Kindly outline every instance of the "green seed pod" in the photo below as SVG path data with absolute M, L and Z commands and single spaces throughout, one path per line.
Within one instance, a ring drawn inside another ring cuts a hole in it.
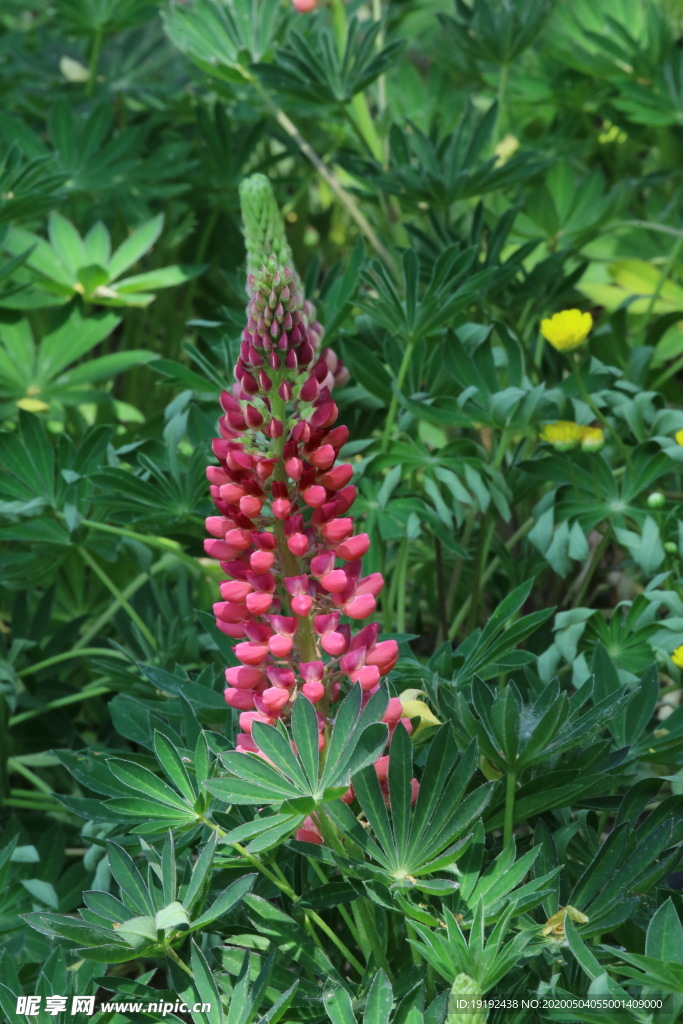
M 446 1019 L 446 1024 L 486 1024 L 486 1011 L 477 1007 L 476 1001 L 482 999 L 483 995 L 479 984 L 467 975 L 463 973 L 456 976 L 449 995 L 448 1013 Z

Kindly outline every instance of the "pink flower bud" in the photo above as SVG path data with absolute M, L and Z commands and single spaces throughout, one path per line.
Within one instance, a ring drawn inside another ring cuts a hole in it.
M 239 506 L 241 512 L 249 518 L 254 518 L 260 514 L 263 504 L 263 499 L 250 495 L 246 495 L 240 499 Z
M 229 483 L 230 479 L 222 468 L 215 466 L 208 466 L 206 469 L 206 476 L 210 483 L 218 487 Z
M 264 662 L 269 652 L 268 646 L 256 644 L 250 642 L 238 643 L 234 648 L 235 655 L 242 664 L 250 666 L 258 666 Z
M 388 777 L 389 763 L 389 755 L 384 755 L 377 760 L 374 764 L 378 779 L 381 782 L 386 781 Z
M 384 585 L 384 581 L 381 573 L 377 572 L 361 579 L 357 584 L 356 591 L 356 595 L 371 594 L 377 597 Z
M 323 838 L 319 831 L 316 823 L 312 817 L 309 816 L 304 819 L 300 828 L 296 832 L 295 836 L 298 841 L 312 843 L 318 845 L 323 845 Z M 311 2 L 311 0 L 303 0 L 303 2 Z M 301 0 L 296 1 L 301 3 Z M 317 3 L 317 0 L 312 1 Z
M 308 461 L 317 468 L 325 470 L 329 469 L 335 461 L 336 455 L 334 448 L 330 445 L 323 445 L 309 456 Z
M 272 474 L 277 463 L 277 459 L 261 459 L 256 466 L 256 471 L 260 481 L 265 482 Z
M 268 648 L 273 656 L 277 658 L 284 658 L 289 654 L 293 646 L 293 638 L 290 636 L 284 636 L 276 634 L 269 638 L 268 643 Z
M 343 592 L 347 585 L 348 579 L 344 570 L 333 570 L 321 577 L 319 581 L 324 590 L 330 593 L 337 594 Z
M 368 534 L 364 533 L 351 537 L 338 546 L 335 551 L 336 556 L 346 561 L 350 561 L 361 558 L 368 552 L 370 545 L 370 539 Z
M 290 552 L 299 558 L 307 551 L 309 544 L 307 537 L 302 533 L 296 533 L 287 539 L 287 546 Z
M 318 485 L 313 485 L 302 491 L 301 496 L 306 505 L 313 508 L 319 508 L 325 503 L 327 496 L 325 488 Z
M 241 622 L 245 617 L 247 613 L 244 603 L 239 603 L 235 604 L 229 601 L 214 603 L 213 610 L 215 617 L 223 622 L 230 623 L 234 623 Z
M 273 720 L 268 716 L 264 715 L 257 711 L 248 710 L 242 712 L 239 717 L 239 725 L 241 730 L 247 734 L 251 734 L 252 726 L 253 722 L 257 721 L 266 724 L 273 724 Z
M 395 725 L 399 721 L 403 714 L 403 710 L 400 698 L 392 697 L 389 701 L 386 711 L 382 718 L 383 722 L 389 725 Z
M 240 552 L 247 550 L 252 544 L 252 537 L 249 531 L 238 529 L 234 529 L 227 532 L 225 538 L 226 543 L 232 547 L 235 551 Z
M 206 554 L 210 557 L 222 561 L 232 559 L 238 550 L 233 547 L 224 541 L 216 539 L 206 539 L 203 546 Z
M 353 599 L 343 606 L 344 613 L 350 618 L 355 619 L 362 619 L 373 613 L 376 607 L 376 601 L 373 595 L 367 594 Z
M 278 687 L 272 687 L 265 690 L 261 696 L 261 699 L 266 708 L 273 711 L 281 709 L 289 700 L 289 690 Z
M 290 479 L 297 481 L 300 479 L 303 471 L 303 464 L 301 460 L 295 456 L 286 460 L 285 465 L 285 470 Z
M 267 593 L 252 593 L 246 596 L 246 605 L 250 613 L 257 615 L 267 612 L 273 602 L 273 598 L 271 594 Z
M 256 572 L 267 572 L 273 565 L 275 558 L 274 553 L 270 551 L 256 551 L 250 555 L 249 561 L 252 569 Z
M 375 666 L 367 665 L 359 670 L 356 681 L 360 683 L 362 690 L 374 690 L 379 682 L 380 678 L 379 669 Z
M 263 678 L 263 673 L 260 668 L 252 667 L 246 667 L 241 665 L 226 669 L 225 676 L 228 685 L 237 689 L 246 690 L 253 689 Z
M 341 464 L 326 472 L 320 479 L 321 484 L 330 490 L 337 491 L 347 485 L 353 476 L 353 467 L 349 464 Z
M 259 753 L 259 749 L 249 734 L 241 732 L 236 735 L 236 751 L 241 752 L 246 752 Z
M 245 601 L 247 595 L 251 592 L 252 588 L 250 583 L 233 580 L 220 583 L 220 592 L 222 597 L 228 602 L 241 603 Z
M 390 639 L 377 643 L 373 650 L 366 655 L 366 664 L 377 665 L 380 670 L 381 675 L 387 674 L 394 666 L 398 658 L 398 643 L 394 640 Z
M 301 691 L 312 703 L 316 703 L 324 697 L 325 693 L 325 688 L 322 682 L 311 681 L 306 683 L 302 686 Z
M 355 797 L 355 791 L 351 785 L 347 790 L 341 797 L 342 802 L 348 805 L 354 801 Z
M 337 656 L 343 653 L 346 647 L 346 641 L 343 635 L 337 632 L 333 632 L 322 636 L 320 642 L 324 651 L 332 656 Z
M 248 690 L 243 690 L 232 687 L 229 687 L 224 690 L 225 699 L 229 706 L 239 710 L 249 710 L 254 708 L 254 701 L 252 692 Z
M 333 543 L 338 543 L 346 540 L 350 535 L 353 529 L 353 521 L 350 517 L 333 519 L 321 526 L 321 532 L 326 539 Z
M 214 537 L 224 539 L 225 535 L 231 524 L 230 520 L 221 516 L 212 516 L 206 518 L 205 521 L 206 530 Z
M 241 639 L 247 635 L 244 623 L 228 623 L 217 619 L 216 624 L 217 628 L 223 633 L 233 639 Z
M 308 615 L 312 607 L 313 601 L 310 596 L 301 594 L 292 598 L 292 610 L 298 615 L 302 617 Z
M 278 498 L 273 501 L 271 506 L 273 515 L 278 519 L 283 520 L 287 518 L 291 510 L 291 502 L 285 498 Z

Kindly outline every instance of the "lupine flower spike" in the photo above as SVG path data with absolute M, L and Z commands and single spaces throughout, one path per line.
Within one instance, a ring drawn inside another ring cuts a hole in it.
M 344 685 L 360 683 L 366 702 L 396 662 L 398 652 L 395 640 L 378 641 L 379 626 L 371 622 L 354 633 L 353 625 L 371 616 L 384 581 L 378 572 L 363 576 L 361 559 L 371 544 L 366 533 L 355 534 L 350 510 L 356 496 L 351 465 L 337 460 L 349 433 L 345 426 L 335 426 L 338 411 L 331 394 L 335 381 L 331 358 L 317 355 L 297 278 L 291 268 L 271 256 L 248 281 L 252 295 L 235 374 L 236 384 L 221 394 L 220 437 L 212 443 L 219 466 L 208 466 L 207 475 L 218 514 L 207 518 L 206 553 L 219 561 L 226 575 L 214 611 L 219 629 L 236 641 L 233 650 L 240 665 L 226 669 L 226 702 L 241 712 L 236 749 L 260 753 L 250 733 L 254 720 L 270 723 L 289 717 L 295 699 L 309 699 L 318 711 L 320 749 L 326 744 L 333 719 L 331 710 Z M 401 701 L 392 697 L 384 717 L 391 734 L 403 716 Z M 313 818 L 300 831 L 300 838 L 321 842 Z M 386 770 L 381 757 L 377 771 L 386 788 Z

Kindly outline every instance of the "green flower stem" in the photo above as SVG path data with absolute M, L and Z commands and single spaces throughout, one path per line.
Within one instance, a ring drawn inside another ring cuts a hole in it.
M 398 559 L 398 564 L 395 571 L 397 582 L 396 623 L 396 631 L 399 633 L 405 633 L 406 629 L 406 595 L 409 547 L 407 538 L 403 538 L 400 545 Z
M 336 908 L 346 924 L 349 931 L 357 945 L 360 947 L 360 944 L 357 930 L 351 916 L 342 904 L 338 904 Z M 313 857 L 308 858 L 311 867 L 318 878 L 323 884 L 327 884 L 329 880 L 327 876 L 318 863 Z
M 579 357 L 575 369 L 575 375 L 581 395 L 585 402 L 602 425 L 603 429 L 607 434 L 611 435 L 625 459 L 626 463 L 630 465 L 630 452 L 622 440 L 617 429 L 613 427 L 602 412 L 595 403 L 592 397 L 588 392 L 583 378 L 582 369 L 583 360 Z
M 570 596 L 568 602 L 575 607 L 580 607 L 588 590 L 588 588 L 599 565 L 605 551 L 612 537 L 609 526 L 591 555 L 592 556 L 575 599 L 572 601 Z
M 675 264 L 683 244 L 683 235 L 677 237 L 675 242 L 665 263 L 662 268 L 656 285 L 651 296 L 638 332 L 638 340 L 644 345 L 648 326 L 652 316 L 656 302 Z
M 139 541 L 150 547 L 160 549 L 167 553 L 172 552 L 177 560 L 181 561 L 196 570 L 198 566 L 197 561 L 185 553 L 179 543 L 170 539 L 143 534 L 132 530 L 88 519 L 82 519 L 79 525 L 102 532 Z M 55 511 L 56 517 L 62 520 L 66 518 L 63 513 Z
M 384 431 L 381 439 L 380 452 L 385 453 L 389 446 L 398 410 L 398 396 L 394 392 L 391 399 Z M 410 338 L 406 347 L 396 380 L 396 388 L 400 391 L 404 382 L 411 360 L 416 339 Z
M 517 775 L 516 771 L 508 770 L 506 777 L 506 792 L 504 816 L 503 844 L 505 849 L 509 845 L 512 839 L 514 822 L 514 816 Z
M 478 604 L 480 595 L 484 584 L 483 575 L 496 525 L 492 518 L 490 509 L 487 509 L 482 518 L 479 533 L 479 540 L 471 590 L 469 626 L 471 632 L 476 628 L 479 611 Z
M 112 692 L 112 688 L 108 686 L 98 686 L 51 701 L 39 708 L 20 713 L 10 718 L 7 726 L 11 728 L 23 722 L 42 715 L 49 711 L 83 701 Z M 78 655 L 90 655 L 94 653 L 102 653 L 127 660 L 123 654 L 107 649 L 100 649 L 96 648 L 77 652 L 69 652 L 69 657 L 74 657 Z M 62 657 L 57 656 L 53 659 L 47 661 L 65 660 L 66 654 Z M 38 666 L 32 667 L 30 671 L 35 671 Z
M 681 356 L 659 375 L 652 384 L 650 390 L 654 391 L 658 391 L 662 389 L 665 383 L 667 383 L 670 378 L 676 376 L 683 367 L 683 356 Z
M 18 673 L 19 678 L 34 674 L 53 665 L 75 658 L 99 655 L 104 655 L 123 660 L 128 660 L 125 655 L 120 652 L 110 648 L 98 647 L 75 649 L 62 652 L 35 664 L 28 666 Z M 58 706 L 58 703 L 53 702 L 45 706 L 44 710 L 51 707 Z M 82 698 L 82 693 L 78 698 Z
M 168 568 L 177 560 L 177 555 L 168 553 L 161 558 L 151 566 L 149 572 L 140 573 L 121 593 L 127 600 L 148 581 L 151 576 Z M 74 647 L 74 652 L 79 651 L 82 646 L 87 644 L 110 620 L 121 606 L 119 599 L 115 598 L 109 606 L 88 629 L 83 633 Z M 198 563 L 193 561 L 192 566 L 195 575 L 200 575 L 202 570 Z M 116 652 L 112 652 L 117 656 L 124 657 Z
M 194 979 L 193 973 L 190 967 L 186 965 L 176 952 L 171 946 L 166 946 L 165 950 L 167 957 L 175 963 L 186 973 L 192 978 Z
M 497 94 L 497 113 L 496 126 L 494 136 L 496 143 L 501 139 L 505 123 L 505 108 L 506 94 L 509 71 L 509 64 L 502 64 L 499 71 Z
M 51 798 L 53 794 L 52 788 L 37 775 L 24 765 L 22 764 L 20 759 L 11 757 L 7 761 L 7 768 L 8 772 L 14 772 L 21 775 L 39 791 Z
M 350 101 L 352 119 L 362 139 L 372 154 L 379 163 L 384 163 L 384 152 L 382 143 L 370 113 L 365 95 L 361 92 L 355 94 Z M 339 55 L 343 57 L 346 49 L 347 33 L 347 20 L 344 0 L 332 0 L 330 5 L 334 38 Z
M 448 635 L 448 639 L 451 643 L 457 635 L 459 629 L 469 612 L 470 607 L 472 603 L 472 594 L 463 603 L 458 614 L 451 625 Z M 509 551 L 531 530 L 535 523 L 535 519 L 531 517 L 525 521 L 525 522 L 505 544 L 505 549 Z M 496 556 L 482 573 L 481 580 L 481 586 L 485 585 L 494 573 L 499 568 L 501 561 L 500 557 Z
M 91 53 L 88 78 L 86 84 L 86 96 L 92 95 L 96 78 L 100 54 L 102 46 L 104 33 L 103 25 L 99 24 L 97 27 L 94 35 Z
M 110 591 L 138 628 L 153 650 L 157 647 L 156 640 L 147 626 L 107 574 L 92 557 L 84 546 L 78 544 L 78 550 L 81 556 L 86 563 Z
M 295 891 L 287 881 L 284 875 L 277 865 L 273 865 L 273 871 L 253 855 L 241 844 L 233 842 L 231 846 L 258 871 L 268 879 L 295 903 L 298 897 Z M 334 944 L 341 953 L 362 977 L 364 968 L 348 949 L 342 941 L 316 912 L 306 909 L 303 914 L 320 929 Z M 226 832 L 206 817 L 201 817 L 201 821 L 216 832 L 220 837 L 224 837 Z M 317 936 L 313 932 L 312 937 L 320 949 L 324 951 Z
M 372 226 L 360 209 L 356 200 L 341 184 L 306 140 L 285 112 L 276 104 L 255 75 L 239 65 L 235 66 L 246 80 L 257 92 L 271 115 L 296 145 L 327 183 L 371 245 L 389 268 L 393 268 L 392 258 Z

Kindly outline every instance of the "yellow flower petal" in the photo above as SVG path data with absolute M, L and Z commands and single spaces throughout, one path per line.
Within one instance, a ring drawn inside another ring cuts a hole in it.
M 676 648 L 672 653 L 671 657 L 674 664 L 679 668 L 683 668 L 683 645 Z
M 571 421 L 558 421 L 553 423 L 546 424 L 539 435 L 540 440 L 548 442 L 558 451 L 567 451 L 577 446 L 582 440 L 588 428 Z
M 591 314 L 577 309 L 571 309 L 556 313 L 552 317 L 541 320 L 541 332 L 544 338 L 558 351 L 570 351 L 582 345 L 593 327 L 593 320 Z
M 41 412 L 46 411 L 50 408 L 48 404 L 38 399 L 29 397 L 20 398 L 16 403 L 17 407 L 29 412 Z

